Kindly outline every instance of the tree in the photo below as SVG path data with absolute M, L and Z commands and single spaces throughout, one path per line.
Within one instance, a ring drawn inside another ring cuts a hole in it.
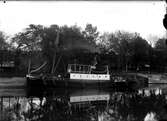
M 86 37 L 85 37 L 81 28 L 75 25 L 70 27 L 66 26 L 50 25 L 52 26 L 46 27 L 45 27 L 41 25 L 36 25 L 30 24 L 24 31 L 17 34 L 12 38 L 12 42 L 11 43 L 16 46 L 16 50 L 18 51 L 20 50 L 25 53 L 29 55 L 29 59 L 35 60 L 36 56 L 37 53 L 42 55 L 40 61 L 47 61 L 49 69 L 48 70 L 53 72 L 53 69 L 54 65 L 58 65 L 55 63 L 58 63 L 60 59 L 59 60 L 60 55 L 66 55 L 70 56 L 71 55 L 75 55 L 81 52 L 96 52 L 98 51 L 96 47 L 94 46 L 95 44 L 90 43 Z M 39 65 L 40 63 L 39 61 L 37 64 Z M 37 61 L 32 62 L 34 63 L 35 62 L 36 63 Z M 27 63 L 26 66 L 28 65 Z
M 150 46 L 146 40 L 139 36 L 136 36 L 131 43 L 131 45 L 133 56 L 132 61 L 135 65 L 136 68 L 139 68 L 141 66 L 145 66 L 143 65 L 150 63 L 147 61 L 150 61 L 149 57 L 150 51 L 149 53 L 150 49 Z
M 91 24 L 87 24 L 84 31 L 83 32 L 84 36 L 88 41 L 88 42 L 97 44 L 95 43 L 97 42 L 99 35 L 99 31 L 98 33 L 96 25 L 95 27 Z
M 4 61 L 10 61 L 8 60 L 12 58 L 9 51 L 10 51 L 11 47 L 12 46 L 8 43 L 6 42 L 8 41 L 6 41 L 8 37 L 1 31 L 0 32 L 0 56 L 1 54 L 0 61 L 0 65 L 2 65 Z
M 8 37 L 1 31 L 0 32 L 0 50 L 6 50 L 10 49 L 10 47 L 9 43 L 6 42 L 8 41 L 6 41 Z
M 11 44 L 15 47 L 15 65 L 16 65 L 18 69 L 17 70 L 23 69 L 24 71 L 25 69 L 27 70 L 29 64 L 27 63 L 30 63 L 30 59 L 32 63 L 31 62 L 32 66 L 34 63 L 38 65 L 39 64 L 41 63 L 42 59 L 42 58 L 37 61 L 36 59 L 40 57 L 41 55 L 41 35 L 43 31 L 43 26 L 41 25 L 35 25 L 31 24 L 22 32 L 17 33 L 11 40 Z
M 154 60 L 153 64 L 155 67 L 157 71 L 163 71 L 164 72 L 165 71 L 165 67 L 167 64 L 166 65 L 167 59 L 167 52 L 166 39 L 165 38 L 162 38 L 158 39 L 159 40 L 155 43 L 155 47 L 153 48 L 154 50 Z
M 161 49 L 162 50 L 167 49 L 166 43 L 166 39 L 165 38 L 162 38 L 158 39 L 158 40 L 155 44 L 155 49 Z
M 41 25 L 35 25 L 31 24 L 30 26 L 29 24 L 29 27 L 25 29 L 25 31 L 17 33 L 13 38 L 12 37 L 11 43 L 16 46 L 17 49 L 22 49 L 20 50 L 30 52 L 37 51 L 41 50 L 40 41 L 41 43 L 41 36 L 43 28 L 43 26 Z
M 121 71 L 126 64 L 126 67 L 128 63 L 128 59 L 130 55 L 130 51 L 128 50 L 130 50 L 128 40 L 129 42 L 130 36 L 130 34 L 125 32 L 121 32 L 119 31 L 115 33 L 104 33 L 102 38 L 104 39 L 103 42 L 106 47 L 105 47 L 109 53 L 114 52 L 115 54 L 116 56 L 117 54 L 117 62 L 118 68 L 122 68 Z
M 117 56 L 118 61 L 117 59 L 118 68 L 121 68 L 121 70 L 123 69 L 127 71 L 128 67 L 128 65 L 135 66 L 135 68 L 140 65 L 146 63 L 147 58 L 148 54 L 148 46 L 149 48 L 147 41 L 142 38 L 136 33 L 130 33 L 122 31 L 118 31 L 114 33 L 104 33 L 102 37 L 101 36 L 103 44 L 103 45 L 108 52 L 114 52 Z

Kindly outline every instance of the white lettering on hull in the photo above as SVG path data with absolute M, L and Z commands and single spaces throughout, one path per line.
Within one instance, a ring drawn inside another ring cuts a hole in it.
M 71 73 L 70 75 L 70 79 L 77 80 L 110 80 L 110 75 L 108 74 L 81 74 L 75 73 Z

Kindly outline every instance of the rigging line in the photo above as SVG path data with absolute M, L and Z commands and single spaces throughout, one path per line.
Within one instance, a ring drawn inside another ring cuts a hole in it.
M 65 62 L 64 64 L 64 59 L 62 59 L 64 70 L 65 71 L 66 71 Z
M 62 57 L 62 56 L 61 54 L 57 62 L 53 72 L 55 72 L 57 68 L 57 66 L 59 63 Z
M 51 73 L 53 74 L 54 73 L 54 69 L 56 57 L 56 54 L 54 54 L 52 67 Z
M 46 60 L 42 65 L 37 68 L 37 69 L 30 71 L 30 73 L 36 72 L 42 68 L 47 64 Z
M 31 65 L 31 60 L 29 58 L 28 70 L 28 75 L 30 73 Z
M 56 39 L 54 43 L 56 48 L 59 48 L 58 43 L 59 45 L 59 34 L 60 34 L 58 29 Z M 52 68 L 51 73 L 53 74 L 55 71 L 55 67 L 54 69 L 55 65 L 56 56 L 56 52 L 54 55 Z M 56 63 L 56 65 L 57 65 L 57 64 Z

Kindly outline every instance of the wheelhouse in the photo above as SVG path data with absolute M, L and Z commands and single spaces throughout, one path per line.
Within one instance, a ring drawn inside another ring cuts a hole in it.
M 79 80 L 110 80 L 110 76 L 108 66 L 93 66 L 89 65 L 73 64 L 69 64 L 68 67 L 67 71 L 70 75 L 70 79 Z

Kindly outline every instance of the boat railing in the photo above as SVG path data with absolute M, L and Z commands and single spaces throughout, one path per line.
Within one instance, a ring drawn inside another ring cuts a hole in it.
M 89 65 L 77 64 L 69 64 L 68 67 L 67 71 L 70 73 L 82 73 L 86 74 L 97 73 L 97 74 L 102 73 L 109 74 L 109 71 L 108 66 L 101 66 L 102 69 L 98 70 L 100 69 L 98 69 L 94 66 Z
M 91 66 L 90 65 L 76 64 L 69 64 L 68 67 L 68 72 L 71 73 L 84 73 L 89 74 L 91 71 Z

